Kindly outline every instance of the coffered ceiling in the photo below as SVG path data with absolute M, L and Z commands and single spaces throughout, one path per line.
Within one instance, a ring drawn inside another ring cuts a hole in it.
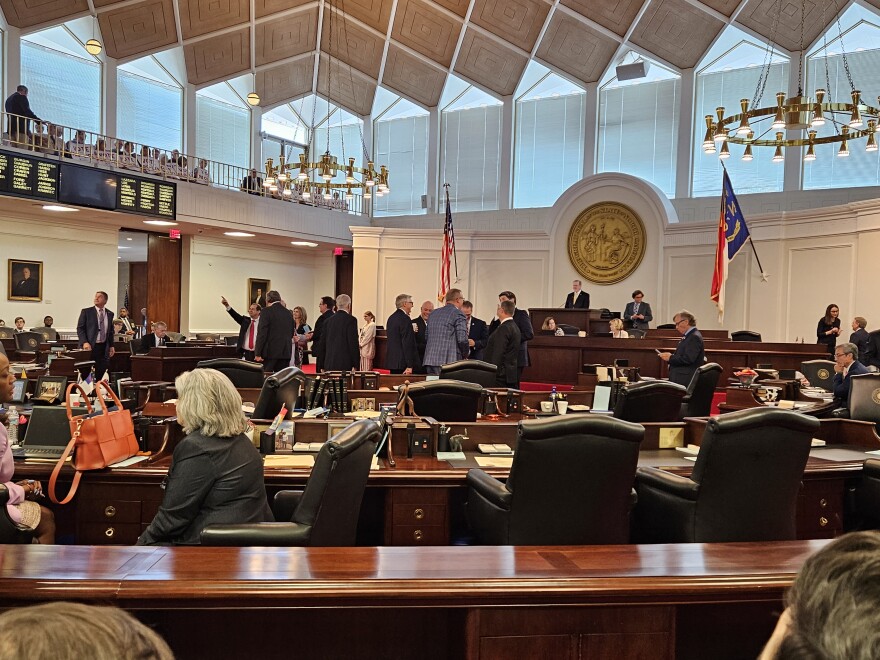
M 805 1 L 804 40 L 808 46 L 834 21 L 834 2 L 819 0 L 0 0 L 5 20 L 24 34 L 96 12 L 107 55 L 124 62 L 173 47 L 182 48 L 189 84 L 203 86 L 254 71 L 263 107 L 270 107 L 317 91 L 357 114 L 369 114 L 379 84 L 424 107 L 437 106 L 447 78 L 451 72 L 499 98 L 513 94 L 531 57 L 580 85 L 596 82 L 631 49 L 677 71 L 694 67 L 727 25 L 734 25 L 764 41 L 775 32 L 778 45 L 789 51 L 798 50 L 801 36 L 801 4 Z M 879 8 L 880 0 L 864 0 Z

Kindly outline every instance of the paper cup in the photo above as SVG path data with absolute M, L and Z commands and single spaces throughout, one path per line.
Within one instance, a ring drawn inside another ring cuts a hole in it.
M 568 402 L 564 400 L 560 400 L 558 401 L 557 402 L 557 408 L 559 413 L 562 414 L 566 414 L 568 405 Z
M 552 412 L 553 408 L 553 402 L 549 401 L 542 401 L 540 403 L 542 411 L 546 413 Z

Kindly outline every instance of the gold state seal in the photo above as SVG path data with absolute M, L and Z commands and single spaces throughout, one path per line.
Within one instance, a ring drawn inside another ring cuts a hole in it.
M 632 209 L 622 204 L 610 202 L 604 202 L 592 206 L 581 212 L 572 225 L 568 237 L 568 249 L 570 261 L 576 270 L 588 281 L 599 284 L 612 284 L 625 280 L 639 265 L 646 250 L 646 231 L 641 220 Z

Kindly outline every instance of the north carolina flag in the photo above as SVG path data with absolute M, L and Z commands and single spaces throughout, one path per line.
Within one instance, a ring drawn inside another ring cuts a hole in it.
M 726 168 L 723 174 L 723 186 L 717 236 L 715 265 L 710 296 L 717 306 L 719 323 L 723 322 L 725 295 L 725 286 L 728 275 L 729 264 L 742 248 L 749 237 L 749 231 L 733 190 Z

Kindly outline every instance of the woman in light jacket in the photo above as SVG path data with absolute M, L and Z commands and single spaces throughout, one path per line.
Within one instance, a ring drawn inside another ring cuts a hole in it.
M 365 326 L 359 332 L 360 362 L 360 367 L 361 371 L 371 371 L 375 354 L 375 341 L 376 327 L 374 314 L 369 310 L 364 313 Z

